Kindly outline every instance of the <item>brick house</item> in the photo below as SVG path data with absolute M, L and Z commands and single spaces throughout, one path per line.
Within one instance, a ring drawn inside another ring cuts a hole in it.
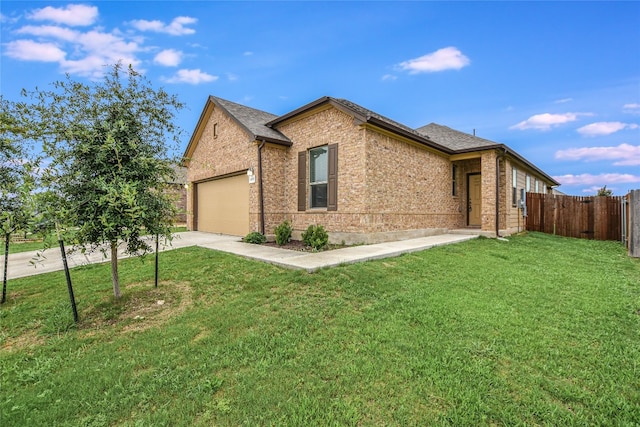
M 323 97 L 286 114 L 277 116 L 210 95 L 184 154 L 188 182 L 187 221 L 189 229 L 242 236 L 251 231 L 273 234 L 275 227 L 284 220 L 292 221 L 295 238 L 311 224 L 322 224 L 333 242 L 368 243 L 443 233 L 450 230 L 465 229 L 492 236 L 507 235 L 522 229 L 521 191 L 548 192 L 560 184 L 507 146 L 432 123 L 417 129 L 412 129 L 344 99 Z

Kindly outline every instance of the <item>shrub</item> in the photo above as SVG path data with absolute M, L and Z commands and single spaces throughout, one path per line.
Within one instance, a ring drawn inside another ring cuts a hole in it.
M 247 243 L 258 244 L 262 244 L 266 242 L 266 237 L 262 234 L 259 232 L 252 232 L 248 234 L 243 238 L 243 241 Z
M 311 246 L 315 250 L 320 250 L 326 247 L 328 240 L 328 235 L 323 226 L 321 225 L 310 225 L 305 232 L 302 233 L 302 237 L 303 241 L 307 246 Z
M 289 221 L 286 220 L 275 228 L 275 233 L 276 243 L 279 245 L 284 245 L 290 241 L 292 233 L 292 229 L 291 225 Z

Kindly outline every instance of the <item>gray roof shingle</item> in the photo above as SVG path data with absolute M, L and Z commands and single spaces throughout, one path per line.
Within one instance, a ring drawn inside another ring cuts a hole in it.
M 279 116 L 263 111 L 259 110 L 239 104 L 217 97 L 211 96 L 212 100 L 224 109 L 249 132 L 253 135 L 254 139 L 260 139 L 263 137 L 268 139 L 290 143 L 291 141 L 284 135 L 278 131 L 265 125 L 268 122 Z
M 429 139 L 454 151 L 467 150 L 496 147 L 502 145 L 495 142 L 449 128 L 449 127 L 433 123 L 426 125 L 415 130 Z

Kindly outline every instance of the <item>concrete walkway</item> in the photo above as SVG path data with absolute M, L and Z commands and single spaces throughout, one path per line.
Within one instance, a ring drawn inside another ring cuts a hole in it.
M 200 232 L 183 232 L 176 234 L 170 245 L 160 244 L 161 251 L 193 246 L 197 246 L 222 251 L 288 268 L 305 270 L 311 273 L 321 268 L 397 256 L 406 253 L 424 250 L 436 246 L 451 244 L 476 238 L 478 235 L 454 234 L 446 234 L 377 244 L 356 246 L 316 253 L 312 253 L 281 249 L 267 246 L 243 243 L 239 237 Z M 8 279 L 30 276 L 64 269 L 59 248 L 55 247 L 47 250 L 44 254 L 45 258 L 33 264 L 35 252 L 26 252 L 9 255 L 8 272 Z M 111 259 L 98 251 L 87 255 L 76 253 L 67 256 L 68 267 L 73 267 L 95 263 L 107 262 Z M 119 257 L 128 257 L 120 248 Z M 0 266 L 4 266 L 4 256 L 0 256 Z M 151 242 L 152 248 L 155 242 Z

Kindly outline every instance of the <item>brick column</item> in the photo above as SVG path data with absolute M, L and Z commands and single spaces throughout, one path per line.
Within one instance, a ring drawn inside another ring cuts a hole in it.
M 495 188 L 496 172 L 496 151 L 492 150 L 483 152 L 481 156 L 482 191 L 482 222 L 481 229 L 484 231 L 491 231 L 495 233 L 495 216 L 496 192 Z

